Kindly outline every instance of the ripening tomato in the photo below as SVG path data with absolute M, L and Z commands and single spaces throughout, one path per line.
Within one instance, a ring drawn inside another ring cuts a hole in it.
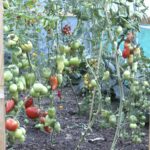
M 24 101 L 24 105 L 26 109 L 27 108 L 33 105 L 33 99 L 34 98 L 30 97 L 28 98 Z
M 15 102 L 12 98 L 10 101 L 9 99 L 6 103 L 6 113 L 9 113 L 12 109 L 13 111 L 13 109 L 15 106 Z
M 42 110 L 40 113 L 40 117 L 46 117 L 48 114 L 48 112 L 46 111 L 43 112 Z
M 45 126 L 44 129 L 46 132 L 50 133 L 52 130 L 53 129 L 48 126 Z
M 40 117 L 39 120 L 40 123 L 43 124 L 45 123 L 45 117 Z
M 38 118 L 40 114 L 40 109 L 34 106 L 33 106 L 26 108 L 26 115 L 29 117 L 27 118 L 33 119 Z
M 57 76 L 51 76 L 50 79 L 49 79 L 52 90 L 53 90 L 57 89 L 58 85 L 58 81 Z
M 19 125 L 18 121 L 12 118 L 8 118 L 5 123 L 5 126 L 7 130 L 11 131 L 15 131 L 19 126 Z

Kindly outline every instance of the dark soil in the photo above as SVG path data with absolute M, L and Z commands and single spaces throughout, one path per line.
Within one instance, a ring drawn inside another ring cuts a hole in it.
M 30 123 L 26 126 L 27 132 L 27 137 L 25 143 L 21 144 L 15 144 L 14 147 L 15 150 L 74 150 L 80 138 L 81 134 L 86 126 L 88 121 L 88 117 L 84 116 L 79 116 L 77 113 L 77 109 L 75 97 L 72 92 L 70 88 L 65 88 L 63 91 L 64 101 L 60 101 L 57 97 L 56 100 L 56 106 L 57 108 L 60 104 L 64 106 L 64 107 L 63 111 L 58 109 L 57 115 L 62 127 L 62 129 L 61 133 L 54 135 L 53 140 L 53 144 L 51 144 L 50 139 L 50 134 L 48 134 L 39 130 L 34 128 L 34 122 L 30 120 Z M 80 150 L 110 150 L 110 148 L 114 135 L 115 131 L 116 130 L 112 128 L 104 129 L 100 128 L 96 123 L 93 128 L 91 132 L 87 135 L 85 140 L 81 146 Z M 118 143 L 116 150 L 148 150 L 148 127 L 145 127 L 144 131 L 146 135 L 143 139 L 143 140 L 142 144 L 134 144 L 130 141 L 125 141 L 119 140 Z M 46 100 L 42 102 L 42 106 L 44 107 L 48 107 L 50 101 Z M 23 114 L 20 118 L 22 127 L 24 125 L 23 121 L 24 117 Z M 99 140 L 94 142 L 89 141 L 96 138 L 100 138 Z

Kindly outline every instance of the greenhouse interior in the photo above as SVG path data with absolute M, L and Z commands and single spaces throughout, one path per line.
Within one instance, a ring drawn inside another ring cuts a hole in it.
M 150 49 L 150 0 L 4 0 L 0 2 L 0 95 L 0 150 L 103 150 L 150 150 Z

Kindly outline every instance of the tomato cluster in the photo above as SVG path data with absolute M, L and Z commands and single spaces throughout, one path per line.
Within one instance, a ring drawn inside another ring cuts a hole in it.
M 141 55 L 141 51 L 139 47 L 133 44 L 134 36 L 132 32 L 129 32 L 126 39 L 124 43 L 124 49 L 122 53 L 122 57 L 126 59 L 127 58 L 128 59 L 128 63 L 131 64 L 134 62 L 134 57 L 140 57 Z
M 62 30 L 63 34 L 67 35 L 71 35 L 71 26 L 67 25 L 65 25 Z

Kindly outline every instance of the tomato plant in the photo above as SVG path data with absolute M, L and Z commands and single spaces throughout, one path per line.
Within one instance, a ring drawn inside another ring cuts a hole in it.
M 136 36 L 136 32 L 139 32 L 139 23 L 144 15 L 145 7 L 143 1 L 135 2 L 130 0 L 129 3 L 137 8 L 135 12 L 130 9 L 129 4 L 122 0 L 118 1 L 92 1 L 71 0 L 66 3 L 59 0 L 42 1 L 47 5 L 42 5 L 40 1 L 28 1 L 24 2 L 18 1 L 10 1 L 4 0 L 4 38 L 5 52 L 10 54 L 10 60 L 5 65 L 4 77 L 5 83 L 6 107 L 6 121 L 7 137 L 9 145 L 17 141 L 24 142 L 26 137 L 26 129 L 21 127 L 17 121 L 22 111 L 27 115 L 23 115 L 28 122 L 33 121 L 35 127 L 45 132 L 50 134 L 54 132 L 59 133 L 61 130 L 61 125 L 57 117 L 57 110 L 55 106 L 55 96 L 57 95 L 61 101 L 63 98 L 61 91 L 65 85 L 69 85 L 75 94 L 73 84 L 78 84 L 80 92 L 85 94 L 80 103 L 76 97 L 76 103 L 79 113 L 89 113 L 89 118 L 88 127 L 82 135 L 80 140 L 76 147 L 76 150 L 80 148 L 80 145 L 87 133 L 92 127 L 95 122 L 99 122 L 101 127 L 113 127 L 117 129 L 111 147 L 112 150 L 116 149 L 116 144 L 118 137 L 125 137 L 129 128 L 132 132 L 128 132 L 128 138 L 134 142 L 141 142 L 141 130 L 144 126 L 146 121 L 146 115 L 148 112 L 150 105 L 148 98 L 150 93 L 149 72 L 149 59 L 144 57 L 139 43 L 135 42 Z M 74 30 L 69 23 L 63 24 L 67 16 L 68 12 L 78 20 Z M 112 102 L 115 98 L 112 96 L 112 92 L 119 101 L 119 107 L 114 111 L 112 106 Z M 41 104 L 45 99 L 49 100 L 49 105 L 44 109 Z M 118 91 L 114 91 L 117 85 Z M 47 34 L 43 37 L 43 33 Z

